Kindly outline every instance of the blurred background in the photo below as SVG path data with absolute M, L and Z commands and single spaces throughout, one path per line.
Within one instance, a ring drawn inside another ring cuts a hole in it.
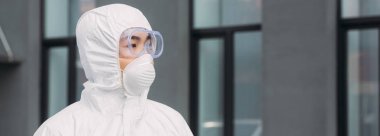
M 163 55 L 155 61 L 156 78 L 148 97 L 178 110 L 185 118 L 196 136 L 379 136 L 379 106 L 380 18 L 380 0 L 211 0 L 27 0 L 0 0 L 0 136 L 31 136 L 41 123 L 68 105 L 79 100 L 83 85 L 86 80 L 76 47 L 75 30 L 76 24 L 81 14 L 94 8 L 113 3 L 124 3 L 140 9 L 148 19 L 154 30 L 160 31 L 164 37 L 166 47 Z

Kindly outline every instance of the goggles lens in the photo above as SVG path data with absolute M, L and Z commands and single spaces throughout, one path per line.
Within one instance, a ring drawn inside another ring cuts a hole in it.
M 157 31 L 154 31 L 148 30 L 144 28 L 134 27 L 136 28 L 131 28 L 127 29 L 122 33 L 120 41 L 121 46 L 120 51 L 121 58 L 122 57 L 139 57 L 143 55 L 144 54 L 149 54 L 154 58 L 156 58 L 160 57 L 163 51 L 163 45 L 164 47 L 163 39 L 162 35 Z

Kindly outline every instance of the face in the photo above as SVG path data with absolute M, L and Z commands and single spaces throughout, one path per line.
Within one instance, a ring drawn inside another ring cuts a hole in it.
M 121 38 L 119 42 L 119 55 L 120 69 L 122 70 L 131 62 L 135 59 L 136 59 L 136 54 L 132 54 L 135 53 L 139 53 L 143 51 L 145 43 L 150 42 L 151 38 L 146 32 L 136 32 L 136 34 L 135 32 L 131 38 L 130 43 L 131 44 L 128 44 L 128 40 L 125 38 Z M 131 51 L 127 51 L 131 49 L 129 49 L 128 45 L 129 45 L 133 48 L 132 49 Z

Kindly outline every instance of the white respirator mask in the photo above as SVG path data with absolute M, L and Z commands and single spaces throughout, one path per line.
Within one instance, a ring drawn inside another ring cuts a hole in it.
M 155 78 L 155 70 L 153 64 L 153 60 L 152 56 L 148 54 L 144 54 L 134 60 L 125 67 L 123 71 L 122 82 L 125 92 L 124 94 L 127 96 L 141 96 L 145 91 L 149 89 L 153 82 Z

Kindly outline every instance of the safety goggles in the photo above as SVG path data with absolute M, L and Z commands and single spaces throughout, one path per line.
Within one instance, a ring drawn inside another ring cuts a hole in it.
M 144 54 L 150 54 L 153 58 L 157 58 L 160 57 L 163 51 L 164 44 L 163 42 L 163 38 L 160 32 L 146 29 L 141 27 L 133 27 L 125 30 L 121 35 L 121 42 L 127 46 L 126 51 L 124 47 L 123 50 L 120 50 L 121 53 L 128 57 L 139 57 L 143 55 Z

